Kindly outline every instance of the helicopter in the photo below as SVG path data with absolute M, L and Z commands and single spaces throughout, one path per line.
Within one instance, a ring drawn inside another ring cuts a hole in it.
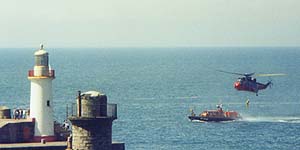
M 251 76 L 255 76 L 265 77 L 276 76 L 280 76 L 287 75 L 282 73 L 272 74 L 255 74 L 254 72 L 252 73 L 238 73 L 225 71 L 221 70 L 217 70 L 217 71 L 225 73 L 233 74 L 242 76 L 244 77 L 239 77 L 238 80 L 234 82 L 234 88 L 239 91 L 247 91 L 256 93 L 256 96 L 258 96 L 258 91 L 261 90 L 266 89 L 267 87 L 272 85 L 272 81 L 269 81 L 266 83 L 265 84 L 257 82 L 256 80 L 257 79 Z

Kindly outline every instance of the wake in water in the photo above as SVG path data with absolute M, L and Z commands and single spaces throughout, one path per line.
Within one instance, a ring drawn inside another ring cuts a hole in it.
M 280 117 L 282 116 L 275 117 L 259 116 L 255 117 L 251 116 L 243 116 L 243 119 L 240 121 L 255 122 L 275 122 L 290 123 L 300 123 L 300 117 Z

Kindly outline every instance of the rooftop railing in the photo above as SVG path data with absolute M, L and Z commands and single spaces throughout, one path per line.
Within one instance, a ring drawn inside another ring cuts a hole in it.
M 93 118 L 100 117 L 108 117 L 113 119 L 117 119 L 117 104 L 113 104 L 109 103 L 106 105 L 94 105 L 91 107 L 84 105 L 86 106 L 82 106 L 81 111 L 81 116 L 78 116 L 78 110 L 77 105 L 76 103 L 72 103 L 70 107 L 71 107 L 70 109 L 67 105 L 67 116 L 70 117 L 89 117 Z

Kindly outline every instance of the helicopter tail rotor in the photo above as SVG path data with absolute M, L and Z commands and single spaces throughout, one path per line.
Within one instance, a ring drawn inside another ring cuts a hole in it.
M 273 82 L 270 81 L 270 87 L 274 86 L 273 85 Z
M 267 84 L 271 89 L 273 85 L 273 84 L 272 80 L 269 80 Z

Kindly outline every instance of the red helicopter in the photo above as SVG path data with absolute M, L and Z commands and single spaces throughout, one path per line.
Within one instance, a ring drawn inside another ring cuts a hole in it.
M 258 96 L 258 91 L 261 90 L 265 89 L 269 86 L 273 84 L 271 83 L 273 82 L 269 81 L 265 84 L 257 82 L 256 79 L 256 78 L 251 77 L 256 73 L 241 73 L 229 72 L 220 70 L 216 70 L 220 72 L 232 74 L 239 75 L 243 76 L 244 77 L 239 77 L 237 81 L 235 82 L 234 83 L 234 88 L 239 91 L 247 91 L 256 93 L 256 96 Z M 256 76 L 265 76 L 263 77 L 272 76 L 278 76 L 287 75 L 285 74 L 279 73 L 277 74 L 256 74 Z

